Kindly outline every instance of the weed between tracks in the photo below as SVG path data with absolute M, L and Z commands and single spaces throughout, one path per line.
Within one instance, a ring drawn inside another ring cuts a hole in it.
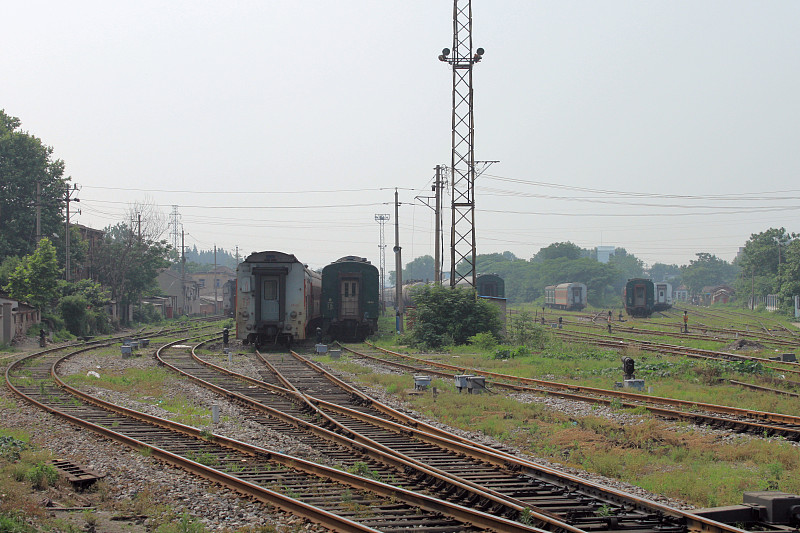
M 791 493 L 800 492 L 800 448 L 781 439 L 761 440 L 746 436 L 716 435 L 683 423 L 668 423 L 652 418 L 644 408 L 623 409 L 620 401 L 612 402 L 609 411 L 617 415 L 599 415 L 603 407 L 593 406 L 584 414 L 569 414 L 538 402 L 523 403 L 504 394 L 460 395 L 449 380 L 433 380 L 439 394 L 409 394 L 413 387 L 412 374 L 380 373 L 359 364 L 357 359 L 345 356 L 339 361 L 325 361 L 331 366 L 351 374 L 361 383 L 382 389 L 400 399 L 425 416 L 464 430 L 476 431 L 544 459 L 629 482 L 650 491 L 686 501 L 701 507 L 741 503 L 742 492 L 756 490 L 779 490 Z M 797 413 L 797 401 L 733 387 L 720 380 L 727 378 L 750 381 L 762 375 L 758 366 L 716 361 L 707 362 L 628 351 L 637 357 L 637 377 L 645 378 L 654 395 L 683 398 L 693 401 L 744 406 L 762 410 Z M 611 389 L 614 381 L 621 380 L 620 352 L 558 342 L 548 346 L 547 352 L 504 361 L 494 359 L 493 353 L 475 354 L 475 348 L 459 348 L 440 354 L 418 356 L 468 368 L 478 368 L 502 373 Z

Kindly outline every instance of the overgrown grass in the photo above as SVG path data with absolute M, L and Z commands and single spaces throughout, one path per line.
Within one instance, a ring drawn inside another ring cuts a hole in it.
M 331 361 L 331 365 L 354 374 L 361 383 L 382 387 L 388 392 L 406 400 L 422 414 L 458 428 L 480 432 L 552 461 L 613 477 L 702 507 L 741 503 L 742 491 L 777 490 L 793 493 L 800 491 L 800 449 L 780 439 L 768 441 L 743 436 L 725 439 L 693 430 L 689 424 L 667 424 L 650 417 L 644 409 L 621 409 L 621 402 L 616 410 L 635 417 L 633 422 L 622 423 L 595 415 L 570 416 L 537 403 L 525 404 L 501 394 L 459 395 L 449 381 L 435 380 L 439 394 L 404 395 L 413 385 L 412 375 L 374 374 L 353 360 Z M 761 379 L 760 371 L 756 366 L 714 361 L 707 362 L 630 350 L 626 354 L 637 359 L 637 377 L 645 377 L 654 394 L 717 403 L 758 406 L 764 410 L 791 412 L 798 410 L 794 400 L 742 389 L 727 384 L 723 379 L 736 378 L 745 381 Z M 419 356 L 459 366 L 609 388 L 622 377 L 620 352 L 555 341 L 543 352 L 506 360 L 495 360 L 492 353 L 478 353 L 475 345 Z

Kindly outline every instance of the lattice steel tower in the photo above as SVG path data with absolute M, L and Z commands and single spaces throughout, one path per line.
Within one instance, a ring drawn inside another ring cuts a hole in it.
M 181 216 L 178 210 L 178 205 L 172 205 L 172 211 L 170 214 L 170 220 L 169 224 L 172 243 L 173 249 L 177 251 L 180 247 L 181 235 L 181 229 L 180 231 L 181 224 L 180 222 Z
M 472 23 L 471 0 L 454 0 L 453 17 L 453 35 L 452 50 L 444 48 L 438 60 L 449 63 L 453 68 L 451 180 L 452 187 L 451 268 L 450 285 L 454 286 L 464 279 L 474 288 L 476 280 L 475 263 L 476 259 L 474 201 L 475 164 L 474 151 L 473 98 L 472 77 L 473 65 L 481 60 L 484 53 L 482 47 L 472 52 Z M 463 262 L 465 268 L 459 273 L 456 266 Z
M 379 299 L 381 306 L 382 311 L 384 307 L 385 272 L 385 249 L 386 249 L 384 228 L 386 222 L 390 220 L 390 214 L 375 214 L 375 219 L 380 225 L 380 242 L 379 246 L 380 256 L 380 288 Z

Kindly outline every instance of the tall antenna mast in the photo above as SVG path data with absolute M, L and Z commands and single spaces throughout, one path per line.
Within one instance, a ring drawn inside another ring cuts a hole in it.
M 475 163 L 474 152 L 473 97 L 472 78 L 473 65 L 481 60 L 485 50 L 481 47 L 472 53 L 472 23 L 471 0 L 454 0 L 452 56 L 450 49 L 444 48 L 438 60 L 449 63 L 453 67 L 451 181 L 452 186 L 451 269 L 450 285 L 454 286 L 464 279 L 474 288 L 476 282 L 475 263 L 476 259 L 474 202 Z M 457 266 L 462 263 L 462 272 L 457 272 Z

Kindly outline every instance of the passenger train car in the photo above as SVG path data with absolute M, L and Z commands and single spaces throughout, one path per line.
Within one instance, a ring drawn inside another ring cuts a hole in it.
M 478 274 L 476 277 L 476 283 L 477 295 L 481 297 L 505 299 L 505 288 L 503 278 L 496 274 Z M 404 307 L 414 307 L 413 297 L 416 291 L 427 284 L 432 284 L 432 282 L 425 282 L 417 280 L 413 280 L 403 284 L 402 291 Z M 396 287 L 384 288 L 384 300 L 386 307 L 395 307 L 396 297 Z M 463 280 L 456 285 L 459 287 L 467 287 L 471 285 L 467 280 Z M 442 281 L 442 286 L 449 286 L 449 280 Z
M 587 306 L 587 301 L 588 291 L 586 285 L 582 283 L 562 283 L 557 285 L 553 285 L 545 287 L 545 305 L 552 308 L 566 310 L 580 310 Z
M 623 304 L 628 315 L 636 317 L 649 317 L 653 313 L 655 304 L 654 285 L 652 280 L 640 278 L 634 278 L 628 280 L 623 290 Z
M 353 340 L 362 341 L 377 330 L 377 322 L 380 310 L 379 293 L 379 270 L 366 259 L 353 256 L 346 256 L 324 267 L 322 271 L 322 329 L 334 340 Z
M 672 284 L 664 282 L 660 282 L 654 284 L 654 311 L 661 311 L 669 309 L 672 307 Z
M 476 288 L 478 296 L 482 297 L 505 298 L 505 290 L 503 278 L 496 274 L 478 274 L 476 277 Z M 456 285 L 460 287 L 471 285 L 467 280 L 463 280 Z
M 293 255 L 277 251 L 264 251 L 251 254 L 237 268 L 236 311 L 236 337 L 245 344 L 263 345 L 280 343 L 286 345 L 309 338 L 321 324 L 320 306 L 322 285 L 321 276 L 304 265 Z
M 227 317 L 235 317 L 236 288 L 236 279 L 227 280 L 223 285 L 223 314 Z

